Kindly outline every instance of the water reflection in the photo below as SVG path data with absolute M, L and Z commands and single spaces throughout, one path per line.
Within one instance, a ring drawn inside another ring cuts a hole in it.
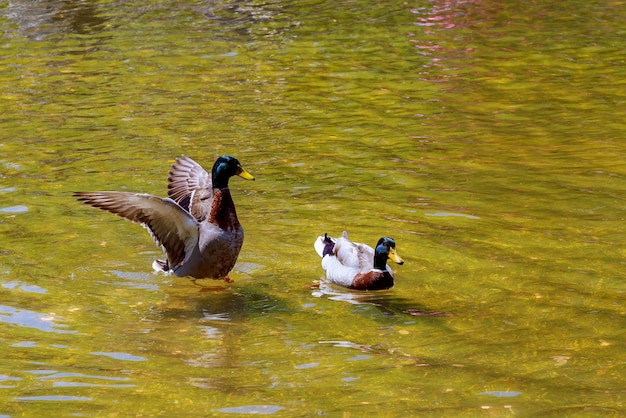
M 0 213 L 23 213 L 28 212 L 28 206 L 18 205 L 16 206 L 15 206 L 0 208 Z
M 35 39 L 41 39 L 53 35 L 70 33 L 81 34 L 92 34 L 101 31 L 104 27 L 107 20 L 95 4 L 87 1 L 73 1 L 69 0 L 55 1 L 45 1 L 11 0 L 8 5 L 6 16 L 17 23 L 19 35 Z
M 103 356 L 111 358 L 116 360 L 127 361 L 147 361 L 148 359 L 144 357 L 133 355 L 123 352 L 91 352 L 90 354 L 98 356 Z
M 159 276 L 156 274 L 151 274 L 139 272 L 132 272 L 117 270 L 111 270 L 111 273 L 123 280 L 111 283 L 116 286 L 122 286 L 137 289 L 143 289 L 148 290 L 155 291 L 159 290 L 159 286 L 155 283 L 154 279 Z
M 451 316 L 451 314 L 429 309 L 428 307 L 417 304 L 415 300 L 396 297 L 394 290 L 378 291 L 353 291 L 321 281 L 318 288 L 312 292 L 312 296 L 322 298 L 358 305 L 371 305 L 387 316 L 405 315 L 419 317 L 444 317 Z
M 329 284 L 324 281 L 321 281 L 318 286 L 318 290 L 312 292 L 313 297 L 324 297 L 332 300 L 341 301 L 353 304 L 371 304 L 376 305 L 379 301 L 384 300 L 384 295 L 388 295 L 392 294 L 392 291 L 375 291 L 377 292 L 343 290 L 342 288 Z
M 194 373 L 187 377 L 187 383 L 194 387 L 204 389 L 216 389 L 230 394 L 241 393 L 244 387 L 249 386 L 251 382 L 242 382 L 238 376 L 224 371 L 241 369 L 242 363 L 247 356 L 247 345 L 263 344 L 262 341 L 251 342 L 250 338 L 254 331 L 251 327 L 250 320 L 269 311 L 285 309 L 284 302 L 260 290 L 250 286 L 236 287 L 226 287 L 221 289 L 202 287 L 190 292 L 189 282 L 178 281 L 169 289 L 170 295 L 167 302 L 156 311 L 160 318 L 159 324 L 175 327 L 185 326 L 184 336 L 191 341 L 172 341 L 169 348 L 162 348 L 176 354 L 184 364 L 193 368 Z M 169 334 L 167 328 L 160 328 L 159 334 Z M 182 352 L 180 347 L 193 347 Z
M 432 0 L 412 15 L 407 8 L 421 5 L 387 2 L 329 2 L 315 11 L 306 3 L 223 1 L 160 2 L 20 1 L 1 7 L 7 47 L 3 113 L 10 122 L 0 148 L 14 162 L 0 164 L 2 250 L 3 300 L 0 315 L 7 350 L 0 382 L 4 414 L 39 416 L 54 404 L 57 415 L 178 415 L 245 414 L 285 407 L 275 415 L 303 416 L 446 415 L 564 415 L 575 405 L 583 412 L 623 415 L 623 298 L 622 169 L 615 156 L 623 155 L 623 116 L 613 110 L 619 102 L 623 22 L 597 1 L 561 4 Z M 66 196 L 95 171 L 110 173 L 109 184 L 139 184 L 143 191 L 160 190 L 163 181 L 159 165 L 148 179 L 128 167 L 149 167 L 183 149 L 212 153 L 236 147 L 255 160 L 270 187 L 252 196 L 245 214 L 250 239 L 241 280 L 221 291 L 201 291 L 188 282 L 150 275 L 141 264 L 144 239 L 106 253 L 92 251 L 100 235 L 116 243 L 131 237 L 77 212 Z M 319 264 L 299 245 L 326 222 L 375 227 L 378 220 L 403 233 L 415 261 L 391 292 L 365 293 L 303 288 L 319 275 Z M 586 16 L 578 22 L 552 20 L 540 34 L 535 19 L 538 6 L 557 15 Z M 68 61 L 63 54 L 105 41 L 107 49 Z M 515 406 L 509 411 L 480 408 L 499 401 Z M 139 258 L 123 255 L 137 247 Z M 523 45 L 514 57 L 507 48 Z
M 30 328 L 34 328 L 45 332 L 69 334 L 70 333 L 76 333 L 77 331 L 58 328 L 66 328 L 67 324 L 60 324 L 56 322 L 61 319 L 52 314 L 45 314 L 25 309 L 19 309 L 4 305 L 0 305 L 0 322 L 19 325 L 20 326 Z
M 299 26 L 300 22 L 291 20 L 284 12 L 284 8 L 288 7 L 288 3 L 275 2 L 273 3 L 269 2 L 253 3 L 249 1 L 241 0 L 237 0 L 216 4 L 212 4 L 206 7 L 198 6 L 194 9 L 198 12 L 203 14 L 207 19 L 217 22 L 221 25 L 230 28 L 240 35 L 247 37 L 273 37 L 279 35 L 284 36 L 286 31 L 293 27 Z
M 54 370 L 46 371 L 35 370 L 30 373 L 39 375 L 43 375 L 38 379 L 43 382 L 48 380 L 52 380 L 52 388 L 79 387 L 92 387 L 115 388 L 128 388 L 137 386 L 133 383 L 108 383 L 111 382 L 130 382 L 132 378 L 99 375 L 95 375 L 72 372 L 58 372 Z
M 280 3 L 266 3 L 254 4 L 247 1 L 212 2 L 208 4 L 194 2 L 184 3 L 163 3 L 145 4 L 142 8 L 130 7 L 123 3 L 111 4 L 89 1 L 40 1 L 14 0 L 9 2 L 5 16 L 17 23 L 17 34 L 33 39 L 40 40 L 50 36 L 64 34 L 95 34 L 103 31 L 107 26 L 111 7 L 125 7 L 128 14 L 134 13 L 136 18 L 150 16 L 153 22 L 172 21 L 179 15 L 191 15 L 195 17 L 194 24 L 200 26 L 214 22 L 233 32 L 245 37 L 273 37 L 284 34 L 287 30 L 299 26 L 299 22 L 291 19 L 283 11 L 284 5 Z
M 68 401 L 91 401 L 94 399 L 90 397 L 79 396 L 63 395 L 43 395 L 39 396 L 21 396 L 14 398 L 20 402 L 45 401 L 51 402 Z
M 54 370 L 49 371 L 49 373 L 44 373 L 40 370 L 32 372 L 38 374 L 47 374 L 41 378 L 42 380 L 51 379 L 63 379 L 68 378 L 77 379 L 92 379 L 96 380 L 117 381 L 128 381 L 132 379 L 124 377 L 118 377 L 99 375 L 94 375 L 72 372 L 58 372 Z
M 13 376 L 6 375 L 4 374 L 0 374 L 0 387 L 1 389 L 10 388 L 14 388 L 17 386 L 10 384 L 6 384 L 6 382 L 15 382 L 20 381 L 23 379 Z
M 426 34 L 433 34 L 435 29 L 445 30 L 473 26 L 480 21 L 485 20 L 490 13 L 484 8 L 489 6 L 480 6 L 485 3 L 483 0 L 437 0 L 430 3 L 430 7 L 417 8 L 411 9 L 411 12 L 417 16 L 417 26 L 424 27 Z
M 271 405 L 245 405 L 247 406 L 231 407 L 216 409 L 216 412 L 236 414 L 264 414 L 262 415 L 273 414 L 284 409 L 284 407 Z
M 421 33 L 409 33 L 409 40 L 428 61 L 422 68 L 420 72 L 420 79 L 436 83 L 452 81 L 460 76 L 457 71 L 461 67 L 470 67 L 475 64 L 473 61 L 476 48 L 481 46 L 482 33 L 479 25 L 494 18 L 495 12 L 489 8 L 498 6 L 482 0 L 441 0 L 432 2 L 429 7 L 415 8 L 410 10 L 416 17 L 415 26 L 421 29 Z M 443 34 L 440 32 L 454 30 L 452 34 Z M 491 24 L 488 31 L 493 31 L 496 25 Z M 446 85 L 446 89 L 453 87 Z
M 0 286 L 6 289 L 19 289 L 19 290 L 32 293 L 45 294 L 47 293 L 47 290 L 41 287 L 36 285 L 32 285 L 18 281 L 13 281 L 9 282 L 0 283 Z

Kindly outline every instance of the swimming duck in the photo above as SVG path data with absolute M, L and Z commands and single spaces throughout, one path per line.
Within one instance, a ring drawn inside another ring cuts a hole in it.
M 391 288 L 394 284 L 394 278 L 393 273 L 387 264 L 388 258 L 401 265 L 405 262 L 397 254 L 395 241 L 388 237 L 381 237 L 374 249 L 365 244 L 352 242 L 348 239 L 348 235 L 345 230 L 340 238 L 332 238 L 326 234 L 318 237 L 314 244 L 315 250 L 322 259 L 322 266 L 326 273 L 327 281 L 347 288 L 361 290 L 378 290 Z
M 145 227 L 157 244 L 163 246 L 168 260 L 154 260 L 153 269 L 180 277 L 225 279 L 234 266 L 243 243 L 243 229 L 238 220 L 235 208 L 228 185 L 230 178 L 236 175 L 245 179 L 254 180 L 254 177 L 243 168 L 237 159 L 231 156 L 221 156 L 215 161 L 210 176 L 201 166 L 189 157 L 182 156 L 173 164 L 168 177 L 168 199 L 151 195 L 117 191 L 79 192 L 73 193 L 78 200 L 95 207 L 108 211 Z

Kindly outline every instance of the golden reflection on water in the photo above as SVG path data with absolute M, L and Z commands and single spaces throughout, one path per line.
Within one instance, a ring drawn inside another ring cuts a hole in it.
M 150 3 L 139 9 L 134 4 L 13 2 L 2 11 L 6 70 L 2 78 L 3 136 L 0 140 L 0 312 L 5 350 L 0 392 L 5 414 L 123 414 L 208 416 L 238 413 L 400 416 L 425 415 L 620 415 L 623 411 L 623 200 L 623 117 L 616 110 L 624 99 L 619 86 L 624 77 L 621 9 L 617 3 L 514 4 L 474 1 L 414 4 L 336 4 L 313 8 L 310 3 Z M 230 285 L 194 282 L 151 274 L 150 263 L 160 252 L 143 231 L 123 220 L 86 210 L 71 198 L 72 190 L 125 189 L 164 196 L 168 166 L 182 152 L 204 164 L 225 153 L 236 155 L 259 181 L 232 187 L 240 219 L 246 230 L 246 240 Z M 390 291 L 363 293 L 324 287 L 319 259 L 310 244 L 318 234 L 345 230 L 362 243 L 383 235 L 393 235 L 406 262 Z

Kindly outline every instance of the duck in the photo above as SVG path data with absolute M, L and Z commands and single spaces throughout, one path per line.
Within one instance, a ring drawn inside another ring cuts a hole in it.
M 352 242 L 348 237 L 348 233 L 345 230 L 340 238 L 329 237 L 327 233 L 322 236 L 318 236 L 314 243 L 314 247 L 317 253 L 322 259 L 322 267 L 325 271 L 327 282 L 355 290 L 379 290 L 388 289 L 394 286 L 394 274 L 387 264 L 389 258 L 401 266 L 405 261 L 396 253 L 396 244 L 393 238 L 381 236 L 374 249 L 366 244 Z
M 145 227 L 157 244 L 163 248 L 166 256 L 166 260 L 156 259 L 153 264 L 154 270 L 179 277 L 190 277 L 194 279 L 221 279 L 230 281 L 227 276 L 234 266 L 239 255 L 244 239 L 243 228 L 239 221 L 229 187 L 230 177 L 237 176 L 247 180 L 254 180 L 254 176 L 244 169 L 236 158 L 228 155 L 221 156 L 215 160 L 210 175 L 196 161 L 184 155 L 176 159 L 169 172 L 168 183 L 168 197 L 164 198 L 148 194 L 119 191 L 74 192 L 73 195 L 81 202 L 112 213 Z

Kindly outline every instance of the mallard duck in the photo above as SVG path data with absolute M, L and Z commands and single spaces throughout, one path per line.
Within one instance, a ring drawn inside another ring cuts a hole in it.
M 387 260 L 391 259 L 401 265 L 405 262 L 397 254 L 395 241 L 388 237 L 381 237 L 374 249 L 365 244 L 352 242 L 348 239 L 348 235 L 345 230 L 341 238 L 332 238 L 326 234 L 318 237 L 314 244 L 315 250 L 322 259 L 322 267 L 325 271 L 327 281 L 347 288 L 361 290 L 378 290 L 391 288 L 394 284 L 394 278 L 393 273 L 387 264 Z
M 181 277 L 206 278 L 220 279 L 225 278 L 234 266 L 243 243 L 243 229 L 238 220 L 235 208 L 228 185 L 230 178 L 235 175 L 254 181 L 254 177 L 243 168 L 237 159 L 231 156 L 221 156 L 215 161 L 210 176 L 201 166 L 189 157 L 182 156 L 173 164 L 168 177 L 168 199 L 151 195 L 117 191 L 77 192 L 73 195 L 86 204 L 108 211 L 145 227 L 156 242 L 164 248 L 168 260 L 157 260 L 152 264 L 155 270 Z

